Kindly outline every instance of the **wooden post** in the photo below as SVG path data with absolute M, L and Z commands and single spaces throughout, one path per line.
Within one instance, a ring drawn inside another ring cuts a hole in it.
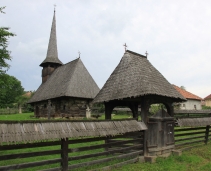
M 104 103 L 105 107 L 105 118 L 106 120 L 110 120 L 111 118 L 111 114 L 113 109 L 112 105 L 108 102 L 109 103 Z
M 209 131 L 210 125 L 208 125 L 206 126 L 205 139 L 205 144 L 207 145 L 209 138 Z
M 61 165 L 61 170 L 63 171 L 67 171 L 68 169 L 68 138 L 65 138 L 61 139 L 61 160 L 62 158 Z
M 141 103 L 141 116 L 142 122 L 144 122 L 148 128 L 148 118 L 149 108 L 149 104 L 148 104 L 146 99 L 144 98 L 142 98 Z M 144 135 L 143 147 L 144 146 L 143 148 L 144 152 L 144 156 L 148 156 L 147 145 L 147 136 L 148 132 L 149 131 L 145 130 L 143 135 Z
M 48 120 L 50 120 L 51 114 L 51 101 L 49 99 L 48 101 L 47 111 L 48 115 Z
M 111 120 L 111 115 L 113 108 L 112 104 L 108 102 L 107 104 L 106 102 L 104 103 L 105 107 L 105 120 Z M 109 142 L 109 137 L 106 137 L 105 140 L 105 144 L 108 144 Z M 105 151 L 108 151 L 109 149 L 109 147 L 105 147 Z
M 137 121 L 138 119 L 138 104 L 132 103 L 129 105 L 128 105 L 132 112 L 133 116 L 133 119 L 134 117 Z

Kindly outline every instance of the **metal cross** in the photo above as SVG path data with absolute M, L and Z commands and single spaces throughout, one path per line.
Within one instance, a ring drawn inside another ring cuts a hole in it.
M 80 54 L 81 54 L 79 50 L 78 52 L 79 56 L 80 59 Z
M 54 11 L 55 13 L 56 4 L 54 4 Z
M 126 50 L 127 46 L 126 43 L 122 46 L 125 46 L 125 53 L 127 49 Z
M 147 50 L 145 54 L 146 54 L 146 58 L 148 55 Z

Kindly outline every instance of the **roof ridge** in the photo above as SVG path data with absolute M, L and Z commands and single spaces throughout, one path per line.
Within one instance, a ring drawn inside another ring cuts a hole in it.
M 126 50 L 126 52 L 128 52 L 141 57 L 147 58 L 147 57 L 138 53 L 134 52 L 130 50 Z

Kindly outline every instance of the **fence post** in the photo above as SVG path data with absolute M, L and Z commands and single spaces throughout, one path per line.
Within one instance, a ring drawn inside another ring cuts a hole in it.
M 62 138 L 61 141 L 61 160 L 62 158 L 61 165 L 61 170 L 63 171 L 67 171 L 68 169 L 68 138 Z
M 205 139 L 205 144 L 207 144 L 209 139 L 209 131 L 210 125 L 208 125 L 206 126 Z

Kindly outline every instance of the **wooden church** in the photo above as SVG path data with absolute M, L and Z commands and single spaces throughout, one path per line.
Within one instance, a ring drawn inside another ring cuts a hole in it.
M 72 61 L 68 63 L 64 64 L 59 60 L 58 55 L 57 49 L 56 26 L 55 9 L 54 14 L 47 53 L 46 59 L 39 65 L 43 68 L 42 71 L 42 83 L 28 103 L 34 106 L 34 112 L 35 116 L 40 117 L 54 116 L 67 117 L 86 117 L 86 110 L 90 111 L 89 110 L 89 104 L 97 94 L 99 92 L 99 88 L 79 57 L 79 58 Z

